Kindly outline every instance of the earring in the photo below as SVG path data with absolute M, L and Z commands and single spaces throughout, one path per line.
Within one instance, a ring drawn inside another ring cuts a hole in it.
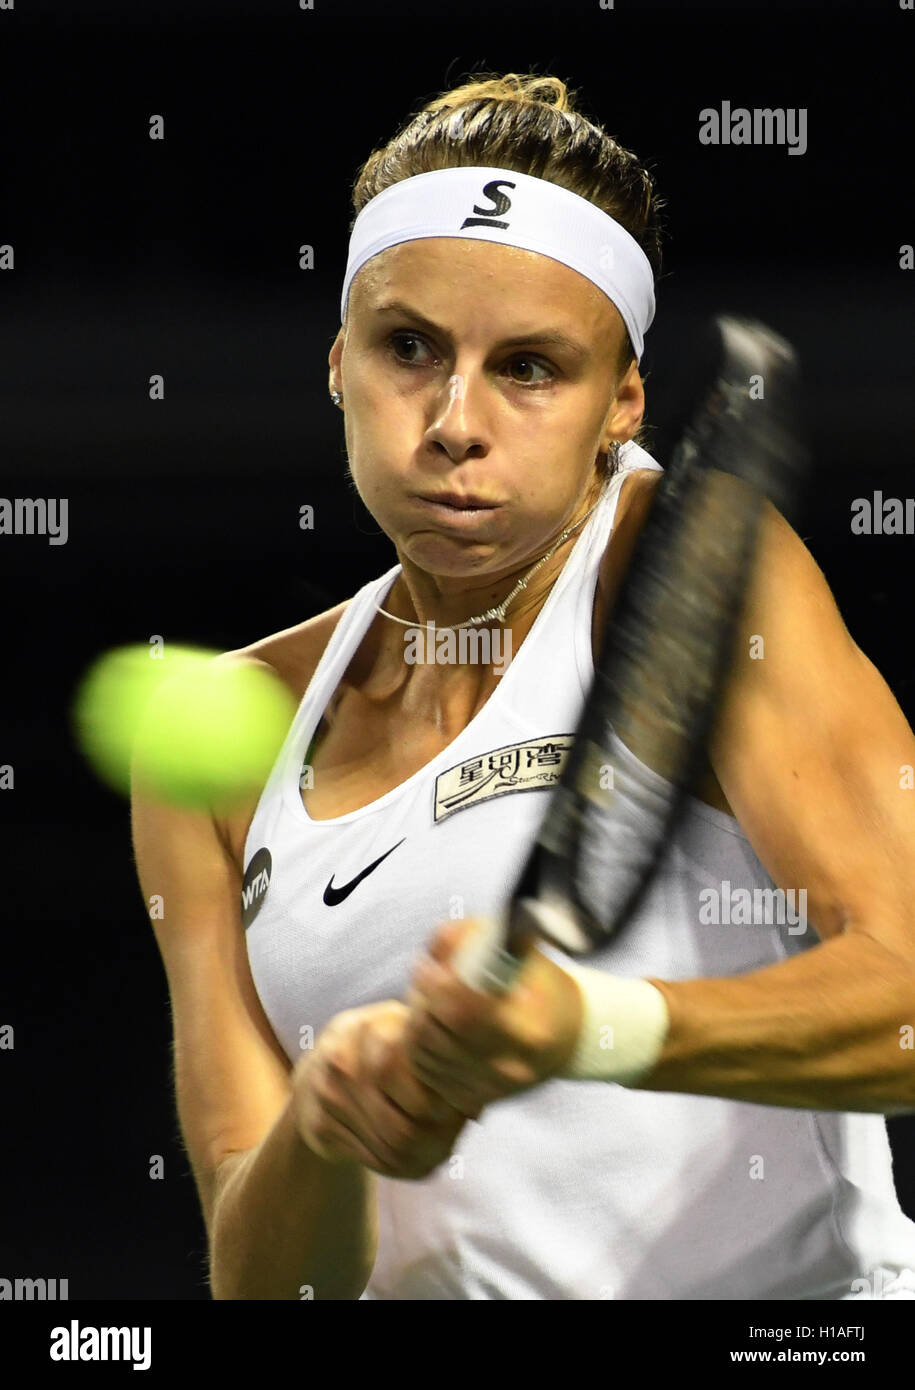
M 336 391 L 330 392 L 332 402 L 337 406 L 339 406 L 342 400 L 342 394 Z

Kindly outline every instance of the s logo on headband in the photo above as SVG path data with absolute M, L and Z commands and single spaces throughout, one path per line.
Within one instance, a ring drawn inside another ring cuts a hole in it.
M 489 212 L 489 216 L 467 217 L 461 225 L 461 229 L 477 225 L 505 229 L 509 226 L 508 222 L 495 220 L 495 214 L 503 215 L 511 208 L 511 200 L 499 190 L 501 185 L 514 189 L 516 184 L 506 180 L 495 180 L 487 183 L 484 187 L 483 192 L 492 202 L 494 206 L 489 210 L 474 205 L 474 212 L 480 214 Z

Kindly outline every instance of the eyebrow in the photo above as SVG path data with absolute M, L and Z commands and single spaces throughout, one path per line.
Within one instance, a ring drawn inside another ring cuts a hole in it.
M 591 355 L 587 347 L 558 328 L 548 327 L 502 339 L 497 345 L 498 349 L 536 343 L 542 345 L 555 346 L 567 352 L 579 361 L 587 360 Z M 425 317 L 405 302 L 396 299 L 382 302 L 374 306 L 377 313 L 388 313 L 399 312 L 410 318 L 430 332 L 451 339 L 446 330 Z

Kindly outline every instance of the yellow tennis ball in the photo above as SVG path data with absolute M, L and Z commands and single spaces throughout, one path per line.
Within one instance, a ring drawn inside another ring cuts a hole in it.
M 132 750 L 143 712 L 157 687 L 204 656 L 216 656 L 201 649 L 168 645 L 158 648 L 137 644 L 111 650 L 99 656 L 81 680 L 72 705 L 71 718 L 77 743 L 98 776 L 118 791 L 129 793 Z
M 141 646 L 110 652 L 92 668 L 77 698 L 75 714 L 81 747 L 100 776 L 121 792 L 129 792 L 133 776 L 139 789 L 155 798 L 189 808 L 226 810 L 263 787 L 295 712 L 295 701 L 287 688 L 270 670 L 243 662 L 214 662 L 215 653 L 201 648 L 171 647 L 163 660 L 151 660 L 148 649 Z

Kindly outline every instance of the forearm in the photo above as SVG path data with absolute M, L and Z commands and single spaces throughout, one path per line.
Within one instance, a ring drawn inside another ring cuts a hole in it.
M 377 1210 L 374 1174 L 357 1163 L 329 1163 L 308 1149 L 295 1125 L 291 1100 L 261 1144 L 239 1159 L 221 1189 L 215 1204 L 210 1237 L 210 1279 L 213 1299 L 285 1300 L 306 1298 L 306 1288 L 316 1300 L 355 1300 L 361 1295 L 371 1273 L 377 1247 Z
M 915 971 L 911 963 L 861 932 L 845 932 L 796 957 L 742 976 L 672 982 L 648 978 L 664 995 L 670 1015 L 670 1027 L 658 1062 L 635 1084 L 638 1089 L 687 1092 L 788 1107 L 892 1113 L 915 1109 L 915 1052 L 911 1043 L 915 1020 Z

